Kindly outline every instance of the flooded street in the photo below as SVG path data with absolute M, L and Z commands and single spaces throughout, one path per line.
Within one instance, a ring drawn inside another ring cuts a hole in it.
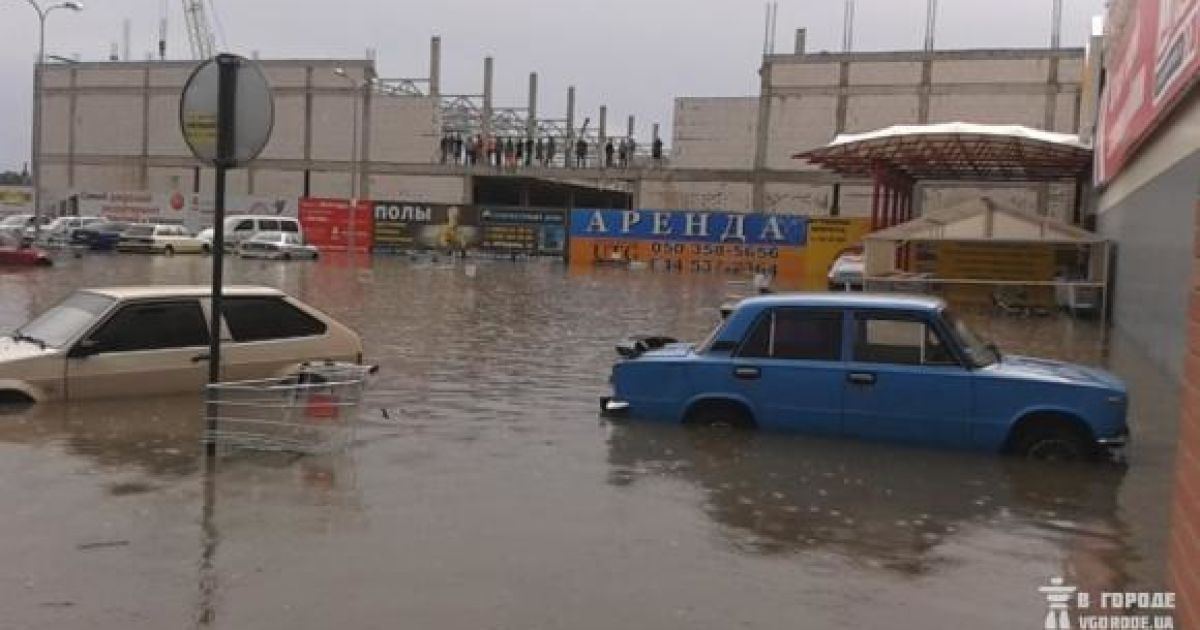
M 475 278 L 453 268 L 378 257 L 352 269 L 342 260 L 287 264 L 230 260 L 228 282 L 277 285 L 356 329 L 381 371 L 369 393 L 355 447 L 339 455 L 303 458 L 252 454 L 224 460 L 207 480 L 199 445 L 203 412 L 199 397 L 47 405 L 0 417 L 0 628 L 474 628 L 521 629 L 886 627 L 907 629 L 1041 627 L 1047 604 L 1036 588 L 1059 574 L 1086 590 L 1162 590 L 1177 405 L 1174 383 L 1119 339 L 1103 344 L 1095 324 L 1044 318 L 971 318 L 977 329 L 1010 353 L 1040 354 L 1109 367 L 1130 384 L 1133 442 L 1128 466 L 1044 466 L 986 455 L 943 452 L 762 433 L 744 439 L 698 435 L 675 427 L 601 421 L 597 414 L 617 340 L 628 334 L 652 332 L 699 340 L 714 325 L 726 285 L 717 279 L 614 270 L 574 276 L 558 263 L 480 262 Z M 79 286 L 208 282 L 209 258 L 94 256 L 63 260 L 55 268 L 0 272 L 0 332 L 10 330 Z

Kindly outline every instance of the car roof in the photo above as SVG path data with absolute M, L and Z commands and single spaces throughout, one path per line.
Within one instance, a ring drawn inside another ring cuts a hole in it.
M 940 311 L 946 306 L 943 299 L 928 296 L 891 293 L 825 292 L 796 292 L 771 294 L 746 298 L 739 303 L 738 308 L 754 307 L 818 306 L 840 308 L 893 309 L 914 310 L 930 312 Z
M 141 285 L 139 286 L 95 287 L 80 290 L 120 300 L 148 298 L 177 297 L 206 297 L 211 295 L 211 287 L 207 285 Z M 279 297 L 287 295 L 276 288 L 261 286 L 236 285 L 234 286 L 225 286 L 222 293 L 227 296 L 266 296 Z

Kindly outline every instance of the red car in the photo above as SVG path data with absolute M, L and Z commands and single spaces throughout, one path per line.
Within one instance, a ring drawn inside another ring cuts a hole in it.
M 54 263 L 45 251 L 31 246 L 21 246 L 17 240 L 0 235 L 0 267 L 13 266 L 48 266 Z

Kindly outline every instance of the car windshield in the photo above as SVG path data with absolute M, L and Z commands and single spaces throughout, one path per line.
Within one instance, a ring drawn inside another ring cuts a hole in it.
M 13 337 L 26 339 L 51 348 L 61 348 L 88 327 L 111 306 L 115 299 L 84 291 L 72 295 L 62 302 L 43 313 L 14 332 Z
M 29 215 L 13 215 L 0 220 L 0 227 L 18 227 L 26 225 L 29 221 L 30 217 Z
M 984 367 L 999 362 L 999 355 L 990 345 L 982 340 L 960 319 L 952 311 L 944 310 L 942 314 L 943 319 L 948 325 L 952 333 L 974 367 Z
M 151 225 L 136 225 L 128 228 L 125 232 L 126 235 L 135 236 L 148 236 L 154 233 L 155 226 Z

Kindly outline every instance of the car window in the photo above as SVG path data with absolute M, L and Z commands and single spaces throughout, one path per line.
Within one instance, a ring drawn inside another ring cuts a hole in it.
M 274 297 L 226 297 L 223 306 L 223 311 L 227 325 L 235 342 L 244 342 L 291 338 L 320 335 L 325 333 L 326 327 L 324 323 L 297 308 L 283 299 Z
M 958 365 L 957 360 L 935 329 L 929 327 L 925 321 L 910 317 L 858 313 L 856 317 L 856 332 L 853 354 L 854 361 L 873 363 L 908 365 Z
M 184 300 L 173 302 L 154 302 L 128 305 L 123 307 L 89 337 L 101 352 L 118 352 L 202 346 L 209 344 L 207 324 L 198 300 Z
M 285 232 L 289 232 L 294 233 L 299 232 L 299 228 L 298 223 L 292 220 L 280 220 L 280 229 Z
M 234 227 L 234 231 L 254 231 L 254 220 L 242 220 Z
M 279 231 L 280 226 L 278 220 L 268 219 L 264 219 L 259 221 L 259 229 L 263 231 Z
M 842 312 L 834 310 L 783 308 L 773 310 L 761 317 L 739 351 L 738 356 L 765 358 L 827 361 L 836 361 L 841 359 L 842 325 Z
M 154 227 L 149 225 L 135 225 L 130 227 L 125 231 L 125 235 L 132 236 L 149 236 L 154 234 Z

